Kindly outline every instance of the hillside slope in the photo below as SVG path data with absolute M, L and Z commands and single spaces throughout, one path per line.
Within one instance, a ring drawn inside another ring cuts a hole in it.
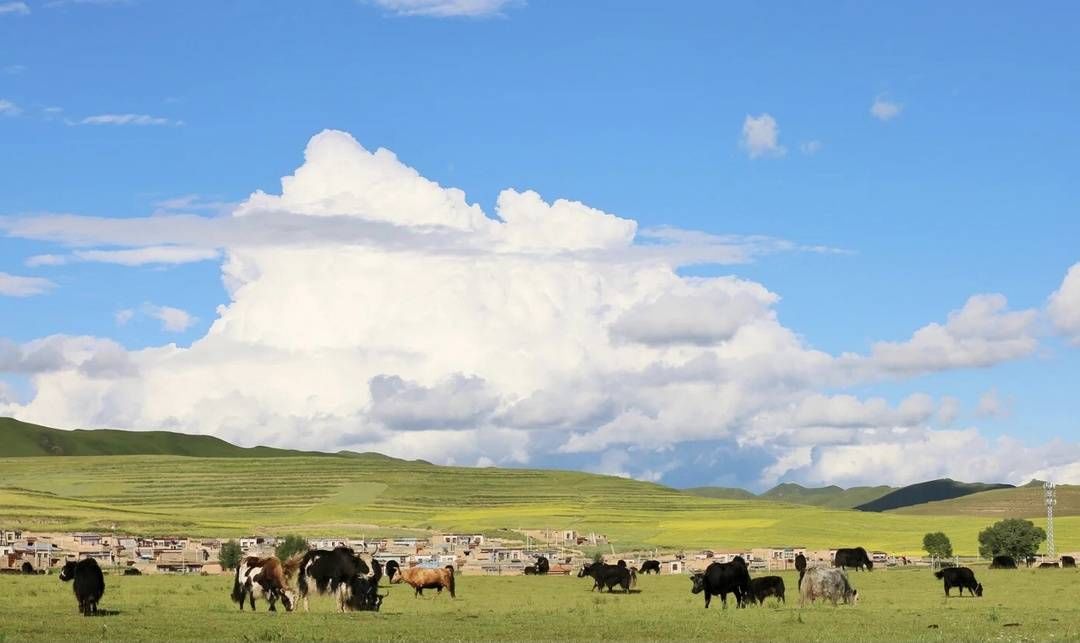
M 162 431 L 84 430 L 61 430 L 23 422 L 12 418 L 0 417 L 0 457 L 131 455 L 178 455 L 198 457 L 243 457 L 336 456 L 353 457 L 359 454 L 348 453 L 330 454 L 259 446 L 250 448 L 240 447 L 215 437 Z
M 849 509 L 861 504 L 869 502 L 892 492 L 894 488 L 889 486 L 857 487 L 846 489 L 834 485 L 817 488 L 812 488 L 793 483 L 783 483 L 763 493 L 759 497 L 763 499 L 841 509 Z
M 744 489 L 729 487 L 704 486 L 698 487 L 685 488 L 680 491 L 693 495 L 706 498 L 739 500 L 749 500 L 757 498 L 755 494 Z
M 1015 487 L 1005 484 L 971 483 L 958 482 L 947 478 L 919 483 L 900 488 L 872 501 L 853 507 L 860 511 L 879 512 L 931 502 L 946 500 L 995 489 L 1010 489 Z
M 981 516 L 997 519 L 1017 517 L 1040 519 L 1045 518 L 1044 492 L 1042 485 L 999 489 L 976 493 L 953 499 L 927 503 L 893 510 L 889 513 L 915 516 L 924 515 L 952 515 Z M 1080 516 L 1080 486 L 1060 484 L 1057 488 L 1055 512 L 1055 516 Z

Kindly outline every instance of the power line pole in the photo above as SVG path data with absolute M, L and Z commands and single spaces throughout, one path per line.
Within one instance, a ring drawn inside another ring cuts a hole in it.
M 1046 531 L 1047 539 L 1047 555 L 1051 558 L 1056 558 L 1054 535 L 1053 517 L 1054 507 L 1056 503 L 1056 485 L 1052 482 L 1045 482 L 1044 485 L 1046 510 L 1047 514 L 1047 527 Z

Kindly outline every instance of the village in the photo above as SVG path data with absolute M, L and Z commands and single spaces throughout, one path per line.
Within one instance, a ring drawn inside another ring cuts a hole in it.
M 367 538 L 331 537 L 308 538 L 311 549 L 351 548 L 385 564 L 392 560 L 403 566 L 442 567 L 450 565 L 461 575 L 522 575 L 541 555 L 551 561 L 550 574 L 572 574 L 598 552 L 608 561 L 623 560 L 635 567 L 645 560 L 658 560 L 662 574 L 686 574 L 701 571 L 713 562 L 726 562 L 741 555 L 754 571 L 778 571 L 794 569 L 795 556 L 802 554 L 810 561 L 830 563 L 837 549 L 810 549 L 799 546 L 771 546 L 742 549 L 712 549 L 693 551 L 637 550 L 619 551 L 604 535 L 573 530 L 532 530 L 520 530 L 521 539 L 493 538 L 480 534 L 438 533 L 425 537 Z M 218 559 L 223 545 L 234 539 L 245 556 L 265 556 L 273 554 L 280 538 L 269 536 L 249 536 L 237 538 L 149 537 L 88 532 L 56 533 L 4 529 L 0 531 L 0 573 L 45 573 L 64 564 L 65 560 L 94 558 L 103 569 L 126 574 L 194 574 L 211 575 L 227 573 Z M 876 568 L 927 562 L 877 551 L 869 552 Z

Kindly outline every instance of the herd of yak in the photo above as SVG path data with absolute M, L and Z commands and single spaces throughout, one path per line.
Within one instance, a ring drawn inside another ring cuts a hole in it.
M 263 598 L 274 612 L 279 600 L 287 611 L 292 611 L 300 599 L 307 612 L 309 594 L 337 597 L 339 611 L 379 611 L 386 594 L 379 594 L 379 583 L 385 573 L 389 582 L 408 583 L 419 597 L 424 589 L 447 590 L 455 598 L 454 568 L 449 565 L 443 568 L 402 567 L 394 560 L 384 567 L 374 558 L 370 566 L 348 546 L 330 550 L 311 550 L 283 561 L 273 556 L 244 558 L 237 567 L 231 597 L 243 611 L 246 602 L 254 612 L 257 598 Z M 725 609 L 728 594 L 734 595 L 738 608 L 751 603 L 763 603 L 770 596 L 786 603 L 784 581 L 779 575 L 751 578 L 745 560 L 737 555 L 727 563 L 713 562 L 704 571 L 691 575 L 693 594 L 704 594 L 705 608 L 709 607 L 712 596 L 719 596 Z M 822 600 L 837 604 L 855 604 L 859 597 L 845 573 L 846 568 L 873 570 L 873 563 L 863 547 L 837 550 L 831 567 L 810 567 L 802 553 L 795 558 L 795 567 L 799 574 L 800 604 Z M 59 574 L 60 581 L 72 581 L 80 612 L 88 616 L 94 614 L 105 590 L 104 576 L 95 559 L 88 558 L 80 561 L 68 561 Z M 629 593 L 639 573 L 660 573 L 660 561 L 646 560 L 639 570 L 620 560 L 616 565 L 598 562 L 582 565 L 578 578 L 592 577 L 594 590 L 613 592 L 617 587 Z M 943 581 L 946 597 L 952 588 L 967 589 L 972 596 L 982 596 L 983 588 L 969 567 L 947 567 L 934 574 Z M 991 563 L 990 568 L 1016 568 L 1016 562 L 1008 556 L 998 556 Z M 540 555 L 536 565 L 526 568 L 526 573 L 547 574 L 549 561 Z M 1075 561 L 1067 556 L 1062 558 L 1062 566 L 1075 566 Z M 293 576 L 297 576 L 297 593 L 289 584 Z

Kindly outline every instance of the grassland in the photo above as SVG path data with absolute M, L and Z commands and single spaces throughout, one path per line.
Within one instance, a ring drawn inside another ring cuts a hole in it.
M 382 457 L 194 458 L 167 456 L 101 456 L 89 457 L 0 459 L 0 525 L 40 530 L 112 530 L 135 533 L 222 536 L 247 534 L 372 535 L 432 529 L 490 532 L 508 529 L 570 527 L 607 534 L 621 549 L 738 548 L 781 544 L 824 547 L 853 543 L 897 553 L 917 554 L 926 531 L 945 530 L 960 555 L 974 555 L 979 531 L 990 522 L 982 516 L 916 516 L 835 510 L 774 502 L 707 499 L 654 484 L 586 473 L 508 469 L 443 467 Z M 1061 517 L 1057 523 L 1057 548 L 1064 551 L 1080 549 L 1080 517 Z
M 380 613 L 336 613 L 330 599 L 313 600 L 311 613 L 268 613 L 260 601 L 257 613 L 241 612 L 229 600 L 229 577 L 107 577 L 107 590 L 100 607 L 107 615 L 87 618 L 77 614 L 71 587 L 52 576 L 0 576 L 0 641 L 107 640 L 220 640 L 245 641 L 370 639 L 395 641 L 516 640 L 783 640 L 806 641 L 896 640 L 952 641 L 1080 639 L 1080 623 L 1073 599 L 1080 576 L 1075 570 L 976 570 L 985 590 L 984 598 L 944 598 L 940 582 L 924 569 L 879 571 L 850 575 L 862 598 L 856 607 L 798 606 L 795 576 L 784 573 L 790 602 L 740 610 L 704 609 L 702 596 L 689 593 L 690 582 L 683 576 L 643 577 L 632 595 L 590 593 L 591 581 L 568 577 L 460 577 L 456 601 L 444 595 L 413 598 L 410 588 L 393 585 Z

